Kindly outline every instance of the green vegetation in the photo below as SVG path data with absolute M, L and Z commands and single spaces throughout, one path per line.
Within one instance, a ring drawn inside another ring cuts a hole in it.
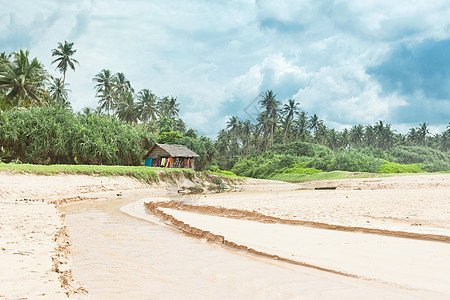
M 12 163 L 8 164 L 0 163 L 0 171 L 5 171 L 17 173 L 43 175 L 50 175 L 65 174 L 76 175 L 107 176 L 129 176 L 148 183 L 159 182 L 158 174 L 156 168 L 152 168 L 133 166 L 110 166 L 88 165 L 46 165 L 24 164 L 14 164 Z M 169 169 L 160 168 L 164 171 L 168 171 Z M 182 170 L 188 172 L 194 172 L 191 170 Z
M 307 112 L 300 110 L 299 104 L 291 98 L 283 106 L 273 91 L 269 90 L 260 95 L 259 105 L 260 111 L 254 124 L 247 120 L 241 121 L 235 116 L 230 117 L 226 128 L 219 131 L 216 144 L 218 155 L 215 161 L 219 168 L 231 171 L 240 176 L 277 179 L 289 181 L 318 178 L 324 178 L 326 172 L 340 171 L 374 173 L 408 173 L 431 172 L 446 172 L 450 170 L 450 123 L 443 133 L 431 135 L 427 123 L 422 123 L 417 127 L 411 128 L 408 134 L 396 133 L 391 126 L 380 120 L 374 125 L 355 125 L 349 129 L 345 129 L 340 132 L 332 128 L 327 128 L 322 120 L 315 114 L 309 117 Z M 330 176 L 335 177 L 333 172 Z
M 239 120 L 237 116 L 231 116 L 225 128 L 219 131 L 216 141 L 200 135 L 192 128 L 188 128 L 180 116 L 180 104 L 175 96 L 158 96 L 148 89 L 136 91 L 124 73 L 103 69 L 92 79 L 99 107 L 85 109 L 75 114 L 71 109 L 69 84 L 66 80 L 67 69 L 75 70 L 75 66 L 80 63 L 74 58 L 76 50 L 73 43 L 65 41 L 51 51 L 53 62 L 63 78 L 52 77 L 37 58 L 31 58 L 29 52 L 22 50 L 10 54 L 0 53 L 0 157 L 2 161 L 31 164 L 104 165 L 140 166 L 143 162 L 142 157 L 154 142 L 183 144 L 200 155 L 195 162 L 196 170 L 208 170 L 212 174 L 227 178 L 239 176 L 276 179 L 295 182 L 304 180 L 369 176 L 375 173 L 403 173 L 450 172 L 450 124 L 443 133 L 430 134 L 429 125 L 424 122 L 410 129 L 407 134 L 396 133 L 392 126 L 380 120 L 373 125 L 358 124 L 341 131 L 327 127 L 316 113 L 309 116 L 295 99 L 289 99 L 283 104 L 271 89 L 261 94 L 258 103 L 260 111 L 255 121 Z M 173 178 L 180 175 L 194 176 L 189 171 L 167 170 L 158 176 Z M 136 178 L 149 178 L 153 172 L 135 170 Z M 80 166 L 79 172 L 89 170 L 88 166 Z M 107 172 L 100 165 L 96 172 Z M 75 170 L 73 166 L 55 168 Z M 121 167 L 110 169 L 120 173 Z M 29 164 L 22 168 L 31 168 Z
M 209 171 L 212 175 L 213 174 L 225 177 L 239 177 L 234 173 L 230 171 L 222 170 L 221 170 L 216 166 L 211 166 L 209 167 Z
M 12 109 L 0 113 L 0 142 L 2 146 L 1 153 L 3 157 L 11 157 L 24 163 L 43 164 L 70 164 L 123 165 L 140 165 L 145 151 L 145 147 L 152 144 L 155 140 L 154 136 L 137 127 L 126 125 L 117 119 L 105 116 L 74 114 L 70 111 L 61 109 L 57 107 L 32 107 L 25 110 Z
M 296 183 L 308 181 L 325 180 L 343 179 L 362 178 L 367 178 L 380 177 L 380 174 L 370 173 L 358 173 L 342 171 L 333 171 L 329 172 L 319 172 L 311 175 L 298 173 L 291 173 L 275 174 L 267 179 Z
M 383 163 L 380 168 L 380 173 L 423 173 L 425 172 L 421 169 L 419 164 L 414 164 L 404 165 L 397 163 L 389 162 L 384 160 Z

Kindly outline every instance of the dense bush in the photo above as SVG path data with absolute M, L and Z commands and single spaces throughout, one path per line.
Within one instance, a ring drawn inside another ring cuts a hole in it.
M 75 114 L 68 110 L 63 110 L 56 107 L 34 107 L 27 109 L 14 109 L 2 112 L 0 116 L 0 131 L 1 157 L 7 156 L 18 159 L 23 163 L 44 164 L 94 164 L 117 165 L 140 165 L 145 151 L 145 146 L 154 142 L 156 137 L 146 133 L 138 127 L 127 125 L 112 117 L 104 116 Z
M 311 175 L 323 172 L 322 170 L 319 170 L 312 168 L 305 167 L 305 163 L 300 163 L 302 164 L 297 164 L 290 168 L 286 168 L 280 169 L 275 171 L 272 175 L 279 174 L 293 174 L 291 173 L 300 174 Z
M 382 160 L 355 150 L 350 150 L 348 151 L 341 151 L 337 153 L 328 168 L 328 171 L 338 170 L 342 171 L 361 172 L 370 172 L 375 173 L 379 172 Z
M 275 171 L 279 169 L 292 167 L 297 163 L 301 162 L 300 158 L 290 155 L 280 154 L 276 154 L 270 151 L 257 158 L 251 156 L 240 160 L 236 163 L 231 171 L 237 175 L 258 178 L 266 178 Z
M 270 150 L 276 153 L 303 157 L 301 156 L 312 157 L 323 157 L 332 155 L 332 151 L 327 147 L 315 144 L 304 142 L 297 141 L 297 142 L 288 143 L 284 144 L 277 144 L 271 147 Z
M 402 164 L 421 164 L 421 169 L 429 172 L 446 171 L 450 170 L 450 153 L 437 150 L 429 147 L 419 146 L 402 146 L 391 149 L 389 152 L 391 159 L 388 160 Z
M 384 160 L 383 163 L 380 168 L 380 173 L 420 173 L 425 172 L 421 169 L 419 164 L 411 164 L 405 165 L 397 163 L 390 162 Z

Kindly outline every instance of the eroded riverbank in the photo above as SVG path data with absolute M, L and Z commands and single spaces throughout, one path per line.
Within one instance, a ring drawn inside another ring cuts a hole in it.
M 252 255 L 192 237 L 187 236 L 162 223 L 158 224 L 158 219 L 144 208 L 142 201 L 129 200 L 93 202 L 69 205 L 64 208 L 73 243 L 73 274 L 84 283 L 93 298 L 109 298 L 200 299 L 227 299 L 231 298 L 256 299 L 294 299 L 299 297 L 303 299 L 334 299 L 338 298 L 353 299 L 369 298 L 384 299 L 419 299 L 436 297 L 435 293 L 424 291 L 410 290 L 393 285 L 350 278 Z M 141 219 L 137 219 L 121 212 L 120 208 L 130 202 L 123 210 Z

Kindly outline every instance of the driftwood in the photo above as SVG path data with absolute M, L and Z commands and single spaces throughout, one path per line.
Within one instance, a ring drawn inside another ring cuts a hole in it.
M 315 187 L 314 190 L 335 190 L 338 188 L 336 187 Z

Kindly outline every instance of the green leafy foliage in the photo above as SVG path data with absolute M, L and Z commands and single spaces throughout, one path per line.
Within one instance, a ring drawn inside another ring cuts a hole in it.
M 210 172 L 217 175 L 221 175 L 227 177 L 237 177 L 237 175 L 230 171 L 222 170 L 217 166 L 210 166 L 209 169 Z
M 342 171 L 359 172 L 368 172 L 375 173 L 379 172 L 381 164 L 381 160 L 370 155 L 365 154 L 361 152 L 354 150 L 347 151 L 339 151 L 335 156 L 331 163 L 328 167 L 328 171 L 338 170 Z
M 411 164 L 405 165 L 384 160 L 383 159 L 383 163 L 380 168 L 380 173 L 423 173 L 424 171 L 420 168 L 420 164 Z
M 157 139 L 158 143 L 167 144 L 179 144 L 183 137 L 180 132 L 174 131 L 170 131 L 172 132 L 163 132 L 159 135 Z
M 145 151 L 143 144 L 147 144 L 155 141 L 155 137 L 134 126 L 126 125 L 114 118 L 92 114 L 87 116 L 79 114 L 74 114 L 70 111 L 61 109 L 57 107 L 34 107 L 24 110 L 8 110 L 0 114 L 0 141 L 4 153 L 19 159 L 22 163 L 47 164 L 82 164 L 115 165 L 140 165 Z

